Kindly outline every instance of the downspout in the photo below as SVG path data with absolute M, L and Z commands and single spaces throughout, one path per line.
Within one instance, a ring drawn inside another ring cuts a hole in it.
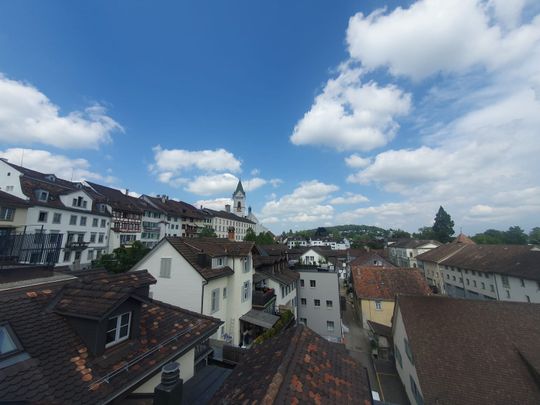
M 203 313 L 204 295 L 204 288 L 208 283 L 208 281 L 207 280 L 203 280 L 202 284 L 201 293 L 201 308 L 200 312 L 202 316 Z

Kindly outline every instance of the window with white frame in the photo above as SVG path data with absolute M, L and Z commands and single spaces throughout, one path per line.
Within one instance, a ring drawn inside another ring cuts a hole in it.
M 54 212 L 53 217 L 52 223 L 56 224 L 60 224 L 61 222 L 61 213 L 55 213 Z
M 330 331 L 334 331 L 334 321 L 327 321 L 327 330 Z
M 249 257 L 245 257 L 241 260 L 243 260 L 243 272 L 248 272 L 252 269 L 250 267 Z
M 12 221 L 14 216 L 15 210 L 14 208 L 4 207 L 3 206 L 0 210 L 0 220 L 7 221 Z
M 218 287 L 217 289 L 213 289 L 211 293 L 211 312 L 213 313 L 219 310 L 219 304 L 220 290 Z
M 70 225 L 76 225 L 77 223 L 77 216 L 75 215 L 71 215 L 70 218 Z
M 131 312 L 127 312 L 120 315 L 109 318 L 107 325 L 107 327 L 105 347 L 109 347 L 116 344 L 128 339 L 130 332 Z
M 251 281 L 246 281 L 243 283 L 242 292 L 242 302 L 245 302 L 251 299 Z
M 320 307 L 321 303 L 319 299 L 314 299 L 314 306 L 316 307 Z
M 315 288 L 316 286 L 316 280 L 310 280 L 310 286 L 311 288 Z
M 171 265 L 172 259 L 170 258 L 161 258 L 160 261 L 160 272 L 159 277 L 162 278 L 171 278 Z
M 301 298 L 301 304 L 302 306 L 306 306 L 307 304 L 307 299 L 305 298 Z
M 45 211 L 40 211 L 39 214 L 38 218 L 38 222 L 47 222 L 48 213 Z
M 375 302 L 375 306 L 376 310 L 382 310 L 382 302 L 378 300 L 376 301 Z
M 326 305 L 327 309 L 332 309 L 333 307 L 333 301 L 331 300 L 326 300 Z

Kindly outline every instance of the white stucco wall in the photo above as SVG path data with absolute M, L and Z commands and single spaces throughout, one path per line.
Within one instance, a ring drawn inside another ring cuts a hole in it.
M 175 361 L 180 364 L 180 378 L 183 379 L 183 383 L 185 383 L 194 376 L 194 369 L 195 349 L 193 348 Z M 156 386 L 160 384 L 161 380 L 161 371 L 158 371 L 156 374 L 143 384 L 133 391 L 134 394 L 153 393 Z

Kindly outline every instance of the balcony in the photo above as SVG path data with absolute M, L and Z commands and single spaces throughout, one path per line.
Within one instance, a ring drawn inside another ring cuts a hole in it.
M 276 297 L 274 289 L 266 288 L 264 289 L 260 289 L 253 291 L 252 298 L 252 305 L 254 309 L 263 310 L 267 308 L 275 302 Z

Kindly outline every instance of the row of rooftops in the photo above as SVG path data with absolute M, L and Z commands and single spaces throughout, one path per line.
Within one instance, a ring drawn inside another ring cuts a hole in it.
M 418 261 L 436 263 L 441 266 L 454 267 L 482 272 L 488 272 L 527 279 L 531 280 L 540 281 L 540 248 L 529 245 L 485 245 L 465 243 L 450 243 L 438 247 L 427 252 L 421 254 L 416 257 Z
M 217 217 L 254 224 L 254 222 L 229 212 L 201 208 L 199 209 L 188 203 L 171 199 L 164 195 L 152 196 L 144 195 L 139 198 L 134 197 L 120 190 L 89 181 L 75 182 L 68 181 L 57 177 L 53 174 L 45 174 L 4 161 L 14 169 L 22 173 L 20 181 L 23 194 L 29 199 L 22 199 L 0 190 L 0 198 L 2 205 L 15 208 L 35 205 L 68 210 L 77 210 L 65 205 L 61 202 L 60 196 L 82 190 L 92 198 L 91 212 L 100 215 L 110 215 L 99 204 L 105 204 L 110 206 L 113 211 L 120 211 L 135 214 L 142 215 L 147 211 L 157 211 L 170 217 L 183 217 L 201 220 L 213 217 Z M 42 198 L 37 194 L 41 191 L 46 192 L 46 199 Z

